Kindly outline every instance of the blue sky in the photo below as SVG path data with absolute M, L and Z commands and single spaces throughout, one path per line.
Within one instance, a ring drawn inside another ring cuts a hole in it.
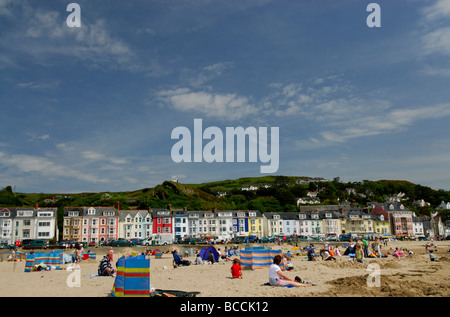
M 196 183 L 260 175 L 260 163 L 174 163 L 171 158 L 171 148 L 177 141 L 170 138 L 173 128 L 184 126 L 192 130 L 195 117 L 203 120 L 203 127 L 215 126 L 225 131 L 226 127 L 279 127 L 279 170 L 274 174 L 331 178 L 338 177 L 345 181 L 401 179 L 437 189 L 450 189 L 450 23 L 450 0 L 401 0 L 395 1 L 333 0 L 301 1 L 242 0 L 74 1 L 81 6 L 81 28 L 69 28 L 66 23 L 68 1 L 0 0 L 0 187 L 12 185 L 20 192 L 54 192 L 123 191 L 151 187 L 175 177 L 182 183 Z M 372 1 L 381 6 L 381 28 L 371 28 L 366 25 L 367 6 Z

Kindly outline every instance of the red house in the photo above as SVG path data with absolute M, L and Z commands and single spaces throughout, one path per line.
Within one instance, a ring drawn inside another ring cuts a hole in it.
M 173 234 L 172 216 L 172 212 L 171 209 L 152 209 L 151 212 L 153 226 L 152 231 L 153 234 L 164 233 L 169 233 Z

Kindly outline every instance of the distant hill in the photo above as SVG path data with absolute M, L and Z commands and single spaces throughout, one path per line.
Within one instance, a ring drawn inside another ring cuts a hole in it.
M 48 194 L 30 193 L 13 193 L 10 186 L 5 187 L 0 193 L 0 207 L 10 207 L 33 206 L 37 204 L 41 207 L 59 207 L 61 212 L 65 206 L 118 206 L 121 210 L 134 209 L 165 208 L 170 204 L 173 209 L 204 210 L 246 210 L 250 209 L 271 212 L 298 211 L 297 204 L 297 199 L 306 196 L 309 191 L 317 191 L 322 204 L 336 204 L 345 202 L 365 206 L 367 202 L 376 201 L 383 202 L 386 198 L 402 193 L 403 203 L 419 214 L 429 215 L 429 211 L 436 207 L 442 201 L 450 201 L 450 191 L 435 190 L 428 187 L 401 180 L 387 180 L 351 182 L 340 182 L 338 178 L 328 182 L 301 184 L 294 183 L 299 178 L 307 179 L 307 176 L 264 176 L 262 177 L 249 177 L 196 184 L 184 184 L 172 181 L 166 181 L 152 188 L 146 188 L 133 191 L 65 194 L 61 193 Z M 240 187 L 253 184 L 270 184 L 271 188 L 262 188 L 255 191 L 243 191 Z M 429 207 L 415 208 L 412 203 L 421 198 L 432 205 Z M 227 192 L 226 196 L 222 197 L 216 195 L 220 192 Z

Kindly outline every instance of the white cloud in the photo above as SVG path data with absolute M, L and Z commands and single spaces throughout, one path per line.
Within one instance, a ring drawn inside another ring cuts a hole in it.
M 158 94 L 159 98 L 175 109 L 184 112 L 198 113 L 210 118 L 232 120 L 241 119 L 258 112 L 257 107 L 250 103 L 248 98 L 239 96 L 235 94 L 221 94 L 202 91 L 195 92 L 187 88 L 178 88 L 178 89 L 162 91 Z
M 36 140 L 40 141 L 44 141 L 50 139 L 50 135 L 48 134 L 41 135 L 37 135 L 33 133 L 27 133 L 27 135 L 28 135 L 30 139 L 28 140 L 32 141 L 36 141 Z
M 89 151 L 82 151 L 81 153 L 82 157 L 89 160 L 100 161 L 106 161 L 111 163 L 120 165 L 123 164 L 127 164 L 127 160 L 122 158 L 118 158 L 110 156 L 104 155 L 105 154 L 87 150 Z
M 45 157 L 22 154 L 9 154 L 0 152 L 0 165 L 4 165 L 7 169 L 11 169 L 13 173 L 21 175 L 26 174 L 35 173 L 42 177 L 53 177 L 58 176 L 63 177 L 67 177 L 89 182 L 94 183 L 108 183 L 109 181 L 103 178 L 97 177 L 89 173 L 84 173 L 66 166 L 54 162 Z
M 427 7 L 423 9 L 423 14 L 426 20 L 435 20 L 443 18 L 448 17 L 450 16 L 450 1 L 446 0 L 437 0 L 434 4 Z
M 99 66 L 132 71 L 138 71 L 143 70 L 140 61 L 127 43 L 110 32 L 106 21 L 102 19 L 91 21 L 83 14 L 82 26 L 78 28 L 67 27 L 65 9 L 60 12 L 39 8 L 32 7 L 27 1 L 19 1 L 15 3 L 11 1 L 5 3 L 3 0 L 3 8 L 0 2 L 0 9 L 14 17 L 14 24 L 9 24 L 8 41 L 12 43 L 11 49 L 21 54 L 24 53 L 32 55 L 36 62 L 44 63 L 50 61 L 56 55 L 71 57 L 80 60 L 93 67 Z
M 430 54 L 437 53 L 446 55 L 450 54 L 450 27 L 442 27 L 444 28 L 439 28 L 435 30 L 424 35 L 422 39 L 425 51 L 425 53 Z

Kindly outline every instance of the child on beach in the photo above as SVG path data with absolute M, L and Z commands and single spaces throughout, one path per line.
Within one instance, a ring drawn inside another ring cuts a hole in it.
M 195 264 L 196 265 L 203 265 L 203 261 L 199 253 L 198 252 L 196 257 Z
M 335 246 L 334 251 L 335 255 L 337 256 L 341 256 L 340 250 L 338 246 Z
M 364 252 L 362 248 L 361 244 L 357 243 L 356 246 L 355 254 L 355 258 L 357 262 L 364 263 Z
M 287 254 L 283 256 L 283 258 L 284 270 L 289 271 L 293 270 L 294 268 L 294 267 L 291 261 L 291 257 Z
M 430 252 L 430 261 L 436 261 L 435 257 L 433 253 L 433 250 L 428 251 Z
M 242 268 L 240 264 L 240 260 L 237 258 L 236 257 L 233 261 L 233 265 L 231 266 L 231 270 L 232 278 L 236 279 L 239 278 L 243 279 Z

